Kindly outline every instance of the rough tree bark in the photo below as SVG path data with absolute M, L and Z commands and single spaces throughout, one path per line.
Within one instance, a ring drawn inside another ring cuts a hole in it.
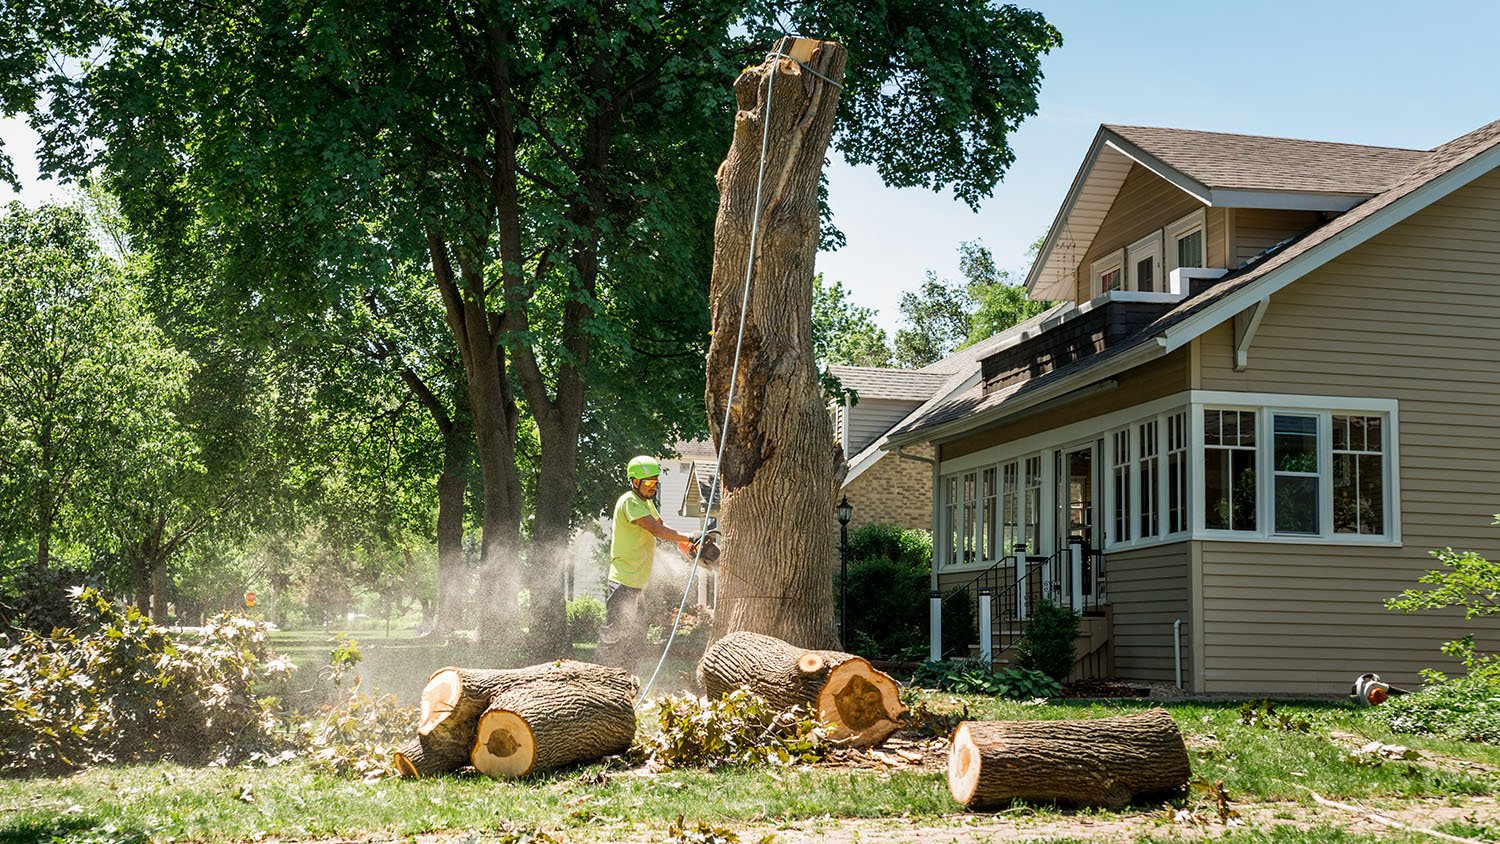
M 397 750 L 394 761 L 402 776 L 423 776 L 457 769 L 470 763 L 481 717 L 502 694 L 540 683 L 580 690 L 578 697 L 592 699 L 600 688 L 620 690 L 614 696 L 632 700 L 639 688 L 636 678 L 618 669 L 570 660 L 559 661 L 515 669 L 470 669 L 451 667 L 440 669 L 431 676 L 421 695 L 416 739 Z
M 1081 721 L 964 722 L 954 733 L 948 765 L 949 788 L 955 799 L 971 808 L 1007 807 L 1014 799 L 1121 808 L 1139 796 L 1173 792 L 1186 787 L 1192 773 L 1184 742 L 1173 718 L 1164 710 L 1156 709 L 1132 715 Z
M 831 735 L 859 747 L 881 743 L 898 728 L 906 707 L 900 703 L 898 683 L 861 657 L 837 651 L 803 649 L 766 635 L 738 631 L 717 641 L 707 649 L 697 668 L 698 679 L 709 699 L 718 699 L 743 686 L 780 710 L 800 705 L 823 721 L 838 726 Z
M 479 720 L 471 761 L 476 770 L 493 777 L 519 777 L 625 752 L 633 742 L 636 726 L 633 699 L 637 689 L 635 678 L 619 670 L 566 680 L 546 678 L 508 689 L 495 695 L 490 706 Z
M 836 559 L 828 528 L 845 464 L 841 450 L 835 445 L 813 359 L 811 332 L 813 273 L 819 228 L 818 183 L 837 108 L 839 89 L 792 60 L 776 58 L 744 71 L 734 83 L 738 106 L 731 148 L 717 175 L 721 198 L 715 232 L 711 298 L 713 335 L 708 356 L 706 402 L 714 443 L 727 439 L 719 474 L 725 491 L 720 516 L 725 542 L 712 639 L 737 631 L 753 631 L 816 647 L 835 645 L 832 578 Z M 735 354 L 761 156 L 762 129 L 769 118 L 757 244 L 738 370 L 727 430 L 722 430 Z M 839 44 L 798 39 L 782 46 L 834 84 L 842 80 L 847 55 Z

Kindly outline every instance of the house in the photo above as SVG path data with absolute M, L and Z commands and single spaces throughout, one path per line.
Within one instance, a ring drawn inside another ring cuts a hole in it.
M 1193 693 L 1339 695 L 1361 673 L 1375 671 L 1395 683 L 1417 683 L 1420 667 L 1444 663 L 1437 646 L 1471 631 L 1493 651 L 1500 624 L 1445 614 L 1400 616 L 1382 605 L 1435 566 L 1430 550 L 1449 546 L 1496 554 L 1500 537 L 1491 517 L 1500 507 L 1500 121 L 1427 151 L 1131 126 L 1101 126 L 1026 279 L 1031 297 L 1065 301 L 1016 340 L 985 355 L 970 386 L 910 417 L 883 438 L 886 452 L 928 448 L 934 456 L 935 591 L 989 586 L 993 654 L 1043 594 L 1084 611 L 1091 640 L 1080 644 L 1081 670 L 1133 680 L 1177 682 Z

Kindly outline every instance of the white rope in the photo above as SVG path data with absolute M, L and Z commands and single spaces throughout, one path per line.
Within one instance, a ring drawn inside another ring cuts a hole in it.
M 731 376 L 724 409 L 724 418 L 720 431 L 720 444 L 716 459 L 716 470 L 700 522 L 700 537 L 712 510 L 714 500 L 721 486 L 722 465 L 739 365 L 751 283 L 755 261 L 771 117 L 773 88 L 778 62 L 773 61 L 767 79 L 767 93 L 762 117 L 763 127 L 751 229 L 736 343 L 732 363 Z M 699 541 L 695 552 L 686 587 L 661 656 L 654 671 L 637 698 L 637 705 L 644 701 L 658 678 L 679 628 L 681 619 L 701 561 L 703 542 Z M 768 59 L 785 55 L 779 49 L 786 39 L 785 35 L 768 55 Z

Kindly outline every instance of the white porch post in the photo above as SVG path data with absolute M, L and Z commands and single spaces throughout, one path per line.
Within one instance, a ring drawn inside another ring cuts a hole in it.
M 930 649 L 929 653 L 930 661 L 942 661 L 942 594 L 935 589 L 930 592 Z
M 978 608 L 980 659 L 987 664 L 992 664 L 993 656 L 993 636 L 992 613 L 993 591 L 991 587 L 981 587 L 979 591 Z

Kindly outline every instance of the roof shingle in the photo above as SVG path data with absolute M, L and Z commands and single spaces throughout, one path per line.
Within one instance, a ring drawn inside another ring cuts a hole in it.
M 1373 195 L 1388 189 L 1429 155 L 1428 151 L 1271 137 L 1149 127 L 1105 125 L 1110 130 L 1171 167 L 1213 189 L 1282 191 Z

